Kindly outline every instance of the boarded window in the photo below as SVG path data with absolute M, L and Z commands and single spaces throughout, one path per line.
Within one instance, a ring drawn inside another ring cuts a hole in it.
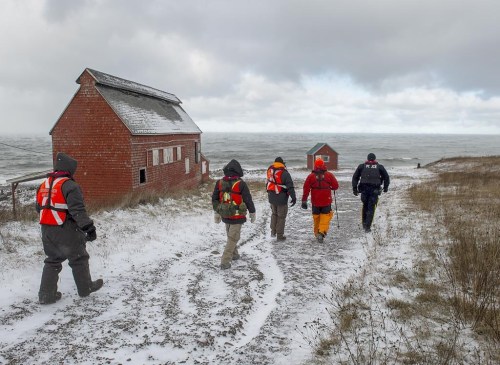
M 174 161 L 173 157 L 173 148 L 165 148 L 163 151 L 163 155 L 164 163 L 170 163 Z
M 153 166 L 159 165 L 159 151 L 161 150 L 155 149 L 152 152 L 152 162 Z
M 190 171 L 189 172 L 190 168 L 190 165 L 189 158 L 186 158 L 185 161 L 185 167 L 186 173 L 187 175 Z
M 146 183 L 146 169 L 140 169 L 139 172 L 139 180 L 140 184 Z
M 176 148 L 176 153 L 177 153 L 176 157 L 176 161 L 180 161 L 182 157 L 181 154 L 181 147 L 179 146 L 177 147 Z
M 195 162 L 196 164 L 200 163 L 200 152 L 201 154 L 200 144 L 199 142 L 195 142 Z

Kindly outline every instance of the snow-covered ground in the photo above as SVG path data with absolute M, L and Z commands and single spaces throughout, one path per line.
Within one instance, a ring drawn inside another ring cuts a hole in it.
M 14 222 L 1 226 L 0 271 L 0 363 L 15 364 L 127 364 L 303 364 L 311 361 L 312 349 L 304 335 L 304 326 L 314 321 L 325 323 L 329 321 L 326 298 L 335 295 L 334 290 L 359 275 L 360 271 L 377 264 L 367 258 L 373 257 L 374 238 L 389 231 L 386 225 L 405 224 L 404 217 L 391 221 L 392 214 L 404 215 L 405 201 L 396 197 L 411 183 L 431 176 L 426 169 L 388 169 L 392 180 L 389 193 L 381 196 L 372 235 L 366 235 L 359 225 L 361 204 L 358 197 L 353 197 L 350 185 L 352 171 L 341 171 L 337 174 L 341 187 L 337 195 L 339 218 L 332 221 L 331 232 L 322 245 L 313 239 L 311 212 L 300 209 L 301 186 L 307 172 L 292 174 L 296 184 L 299 204 L 289 210 L 284 243 L 270 237 L 269 224 L 270 212 L 265 191 L 252 191 L 257 210 L 257 222 L 244 224 L 239 247 L 241 258 L 228 270 L 219 270 L 220 258 L 226 239 L 223 224 L 213 223 L 210 198 L 212 186 L 205 186 L 198 195 L 183 199 L 166 199 L 155 205 L 146 205 L 131 209 L 103 212 L 93 216 L 97 227 L 98 239 L 88 244 L 93 279 L 104 278 L 105 284 L 102 289 L 86 298 L 78 298 L 70 269 L 65 262 L 58 287 L 63 294 L 62 300 L 52 305 L 42 306 L 37 303 L 37 294 L 44 256 L 41 246 L 38 224 Z M 415 254 L 412 239 L 392 236 L 387 242 L 398 240 L 398 249 L 387 246 L 390 261 L 401 266 Z

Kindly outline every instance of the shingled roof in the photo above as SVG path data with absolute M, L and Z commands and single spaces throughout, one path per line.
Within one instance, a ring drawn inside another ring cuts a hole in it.
M 202 132 L 180 105 L 181 101 L 173 94 L 159 90 L 127 80 L 87 68 L 86 71 L 96 80 L 96 87 L 99 92 L 129 130 L 134 135 L 167 134 L 197 134 Z M 76 81 L 80 84 L 80 76 Z

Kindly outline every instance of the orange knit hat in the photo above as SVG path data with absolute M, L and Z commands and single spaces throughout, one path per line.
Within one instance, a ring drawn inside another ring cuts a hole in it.
M 314 167 L 315 170 L 326 170 L 326 166 L 323 160 L 319 158 L 315 160 Z

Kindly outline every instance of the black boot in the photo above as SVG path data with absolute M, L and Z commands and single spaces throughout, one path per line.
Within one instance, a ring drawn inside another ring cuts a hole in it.
M 103 280 L 102 279 L 98 279 L 98 280 L 92 282 L 91 287 L 91 292 L 93 292 L 98 291 L 101 287 L 102 289 L 103 284 Z
M 40 304 L 47 304 L 54 303 L 61 298 L 61 293 L 57 291 L 58 275 L 62 268 L 62 264 L 55 262 L 46 262 L 43 269 L 40 287 L 39 292 L 39 300 Z
M 69 263 L 72 268 L 72 271 L 75 283 L 77 287 L 78 295 L 81 297 L 85 297 L 89 295 L 92 291 L 92 287 L 93 283 L 91 279 L 89 268 L 88 261 L 83 261 L 85 262 Z
M 62 295 L 62 293 L 60 292 L 56 292 L 51 294 L 40 292 L 39 295 L 39 303 L 42 304 L 51 304 L 56 302 L 61 299 Z

